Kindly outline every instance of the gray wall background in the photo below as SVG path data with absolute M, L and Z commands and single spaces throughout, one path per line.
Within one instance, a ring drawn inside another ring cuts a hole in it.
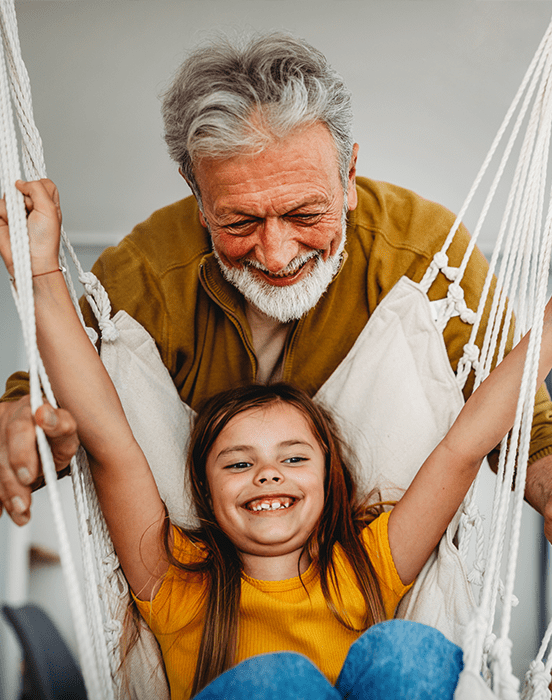
M 172 0 L 20 0 L 16 3 L 22 48 L 33 88 L 35 117 L 44 142 L 49 175 L 60 186 L 66 231 L 88 244 L 82 250 L 89 265 L 107 240 L 118 239 L 155 209 L 187 194 L 185 185 L 164 150 L 158 98 L 188 49 L 217 31 L 236 32 L 271 28 L 291 30 L 319 47 L 342 74 L 354 93 L 357 139 L 360 144 L 359 173 L 400 184 L 458 210 L 552 15 L 552 2 L 536 0 Z M 540 520 L 528 512 L 517 592 L 523 603 L 514 613 L 516 672 L 520 674 L 536 650 Z M 3 376 L 24 365 L 7 277 L 2 269 L 0 273 L 0 371 Z M 47 605 L 72 644 L 71 627 L 56 571 L 41 572 L 30 583 L 21 578 L 22 593 Z M 0 519 L 0 599 L 7 598 L 14 536 L 6 517 Z M 41 493 L 36 495 L 37 513 L 27 531 L 27 540 L 56 548 L 49 535 L 48 507 Z M 0 627 L 0 698 L 14 700 L 13 671 L 5 628 Z M 497 219 L 492 217 L 481 245 L 490 249 Z

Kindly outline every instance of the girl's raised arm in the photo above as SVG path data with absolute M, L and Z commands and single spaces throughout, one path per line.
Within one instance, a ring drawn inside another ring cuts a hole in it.
M 455 514 L 475 477 L 484 458 L 502 439 L 513 425 L 529 339 L 528 333 L 470 397 L 445 437 L 423 464 L 407 491 L 392 511 L 389 522 L 389 542 L 397 570 L 403 582 L 407 584 L 414 580 L 427 560 Z M 542 384 L 552 365 L 552 299 L 546 306 L 537 384 L 535 389 Z
M 80 322 L 59 268 L 58 256 L 61 215 L 57 190 L 49 180 L 16 184 L 24 195 L 28 216 L 39 350 L 59 404 L 70 412 L 76 421 L 80 440 L 90 456 L 92 472 L 98 496 L 120 563 L 132 589 L 139 598 L 148 599 L 168 567 L 159 532 L 166 514 L 149 466 L 129 426 L 114 386 Z M 13 271 L 5 203 L 0 201 L 0 251 L 9 273 Z

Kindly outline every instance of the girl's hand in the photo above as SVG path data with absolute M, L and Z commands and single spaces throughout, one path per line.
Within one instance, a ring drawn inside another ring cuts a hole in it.
M 24 196 L 30 242 L 31 260 L 32 271 L 34 275 L 49 271 L 58 267 L 59 243 L 62 217 L 59 201 L 59 194 L 53 182 L 47 179 L 30 182 L 16 181 L 16 187 Z M 13 277 L 13 261 L 9 239 L 9 228 L 5 201 L 3 198 L 0 202 L 0 252 L 9 274 Z

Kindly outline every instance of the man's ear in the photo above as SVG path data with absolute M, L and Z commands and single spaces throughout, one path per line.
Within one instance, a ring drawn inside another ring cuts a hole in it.
M 186 182 L 192 191 L 193 191 L 191 187 L 190 183 L 188 179 L 184 173 L 181 167 L 180 168 L 179 166 L 178 171 L 181 176 Z
M 351 211 L 355 209 L 358 203 L 358 197 L 356 187 L 356 168 L 359 146 L 356 142 L 353 146 L 351 159 L 349 167 L 347 196 L 348 210 Z
M 181 167 L 178 168 L 179 173 L 186 182 L 188 186 L 194 195 L 195 196 L 193 189 L 188 179 L 184 173 L 183 172 Z M 201 225 L 205 228 L 209 228 L 200 207 L 199 210 L 199 217 Z M 196 200 L 197 202 L 197 198 L 196 196 Z
M 208 229 L 208 225 L 206 220 L 200 208 L 198 214 L 199 215 L 199 219 L 201 224 L 204 228 Z

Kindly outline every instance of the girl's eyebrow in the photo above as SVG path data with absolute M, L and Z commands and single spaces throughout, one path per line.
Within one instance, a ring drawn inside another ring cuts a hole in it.
M 255 450 L 255 446 L 244 444 L 242 445 L 234 445 L 224 448 L 216 455 L 215 459 L 217 459 L 231 453 L 238 452 L 243 452 Z M 310 443 L 300 439 L 291 439 L 289 440 L 283 441 L 277 444 L 277 448 L 283 448 L 297 446 L 303 446 L 312 449 L 314 448 Z
M 284 441 L 278 444 L 279 447 L 285 447 L 300 446 L 304 446 L 308 447 L 312 449 L 312 444 L 303 440 L 297 439 L 294 439 L 290 440 Z
M 252 445 L 234 445 L 225 448 L 220 451 L 216 456 L 217 460 L 220 457 L 230 453 L 247 451 L 253 449 Z

